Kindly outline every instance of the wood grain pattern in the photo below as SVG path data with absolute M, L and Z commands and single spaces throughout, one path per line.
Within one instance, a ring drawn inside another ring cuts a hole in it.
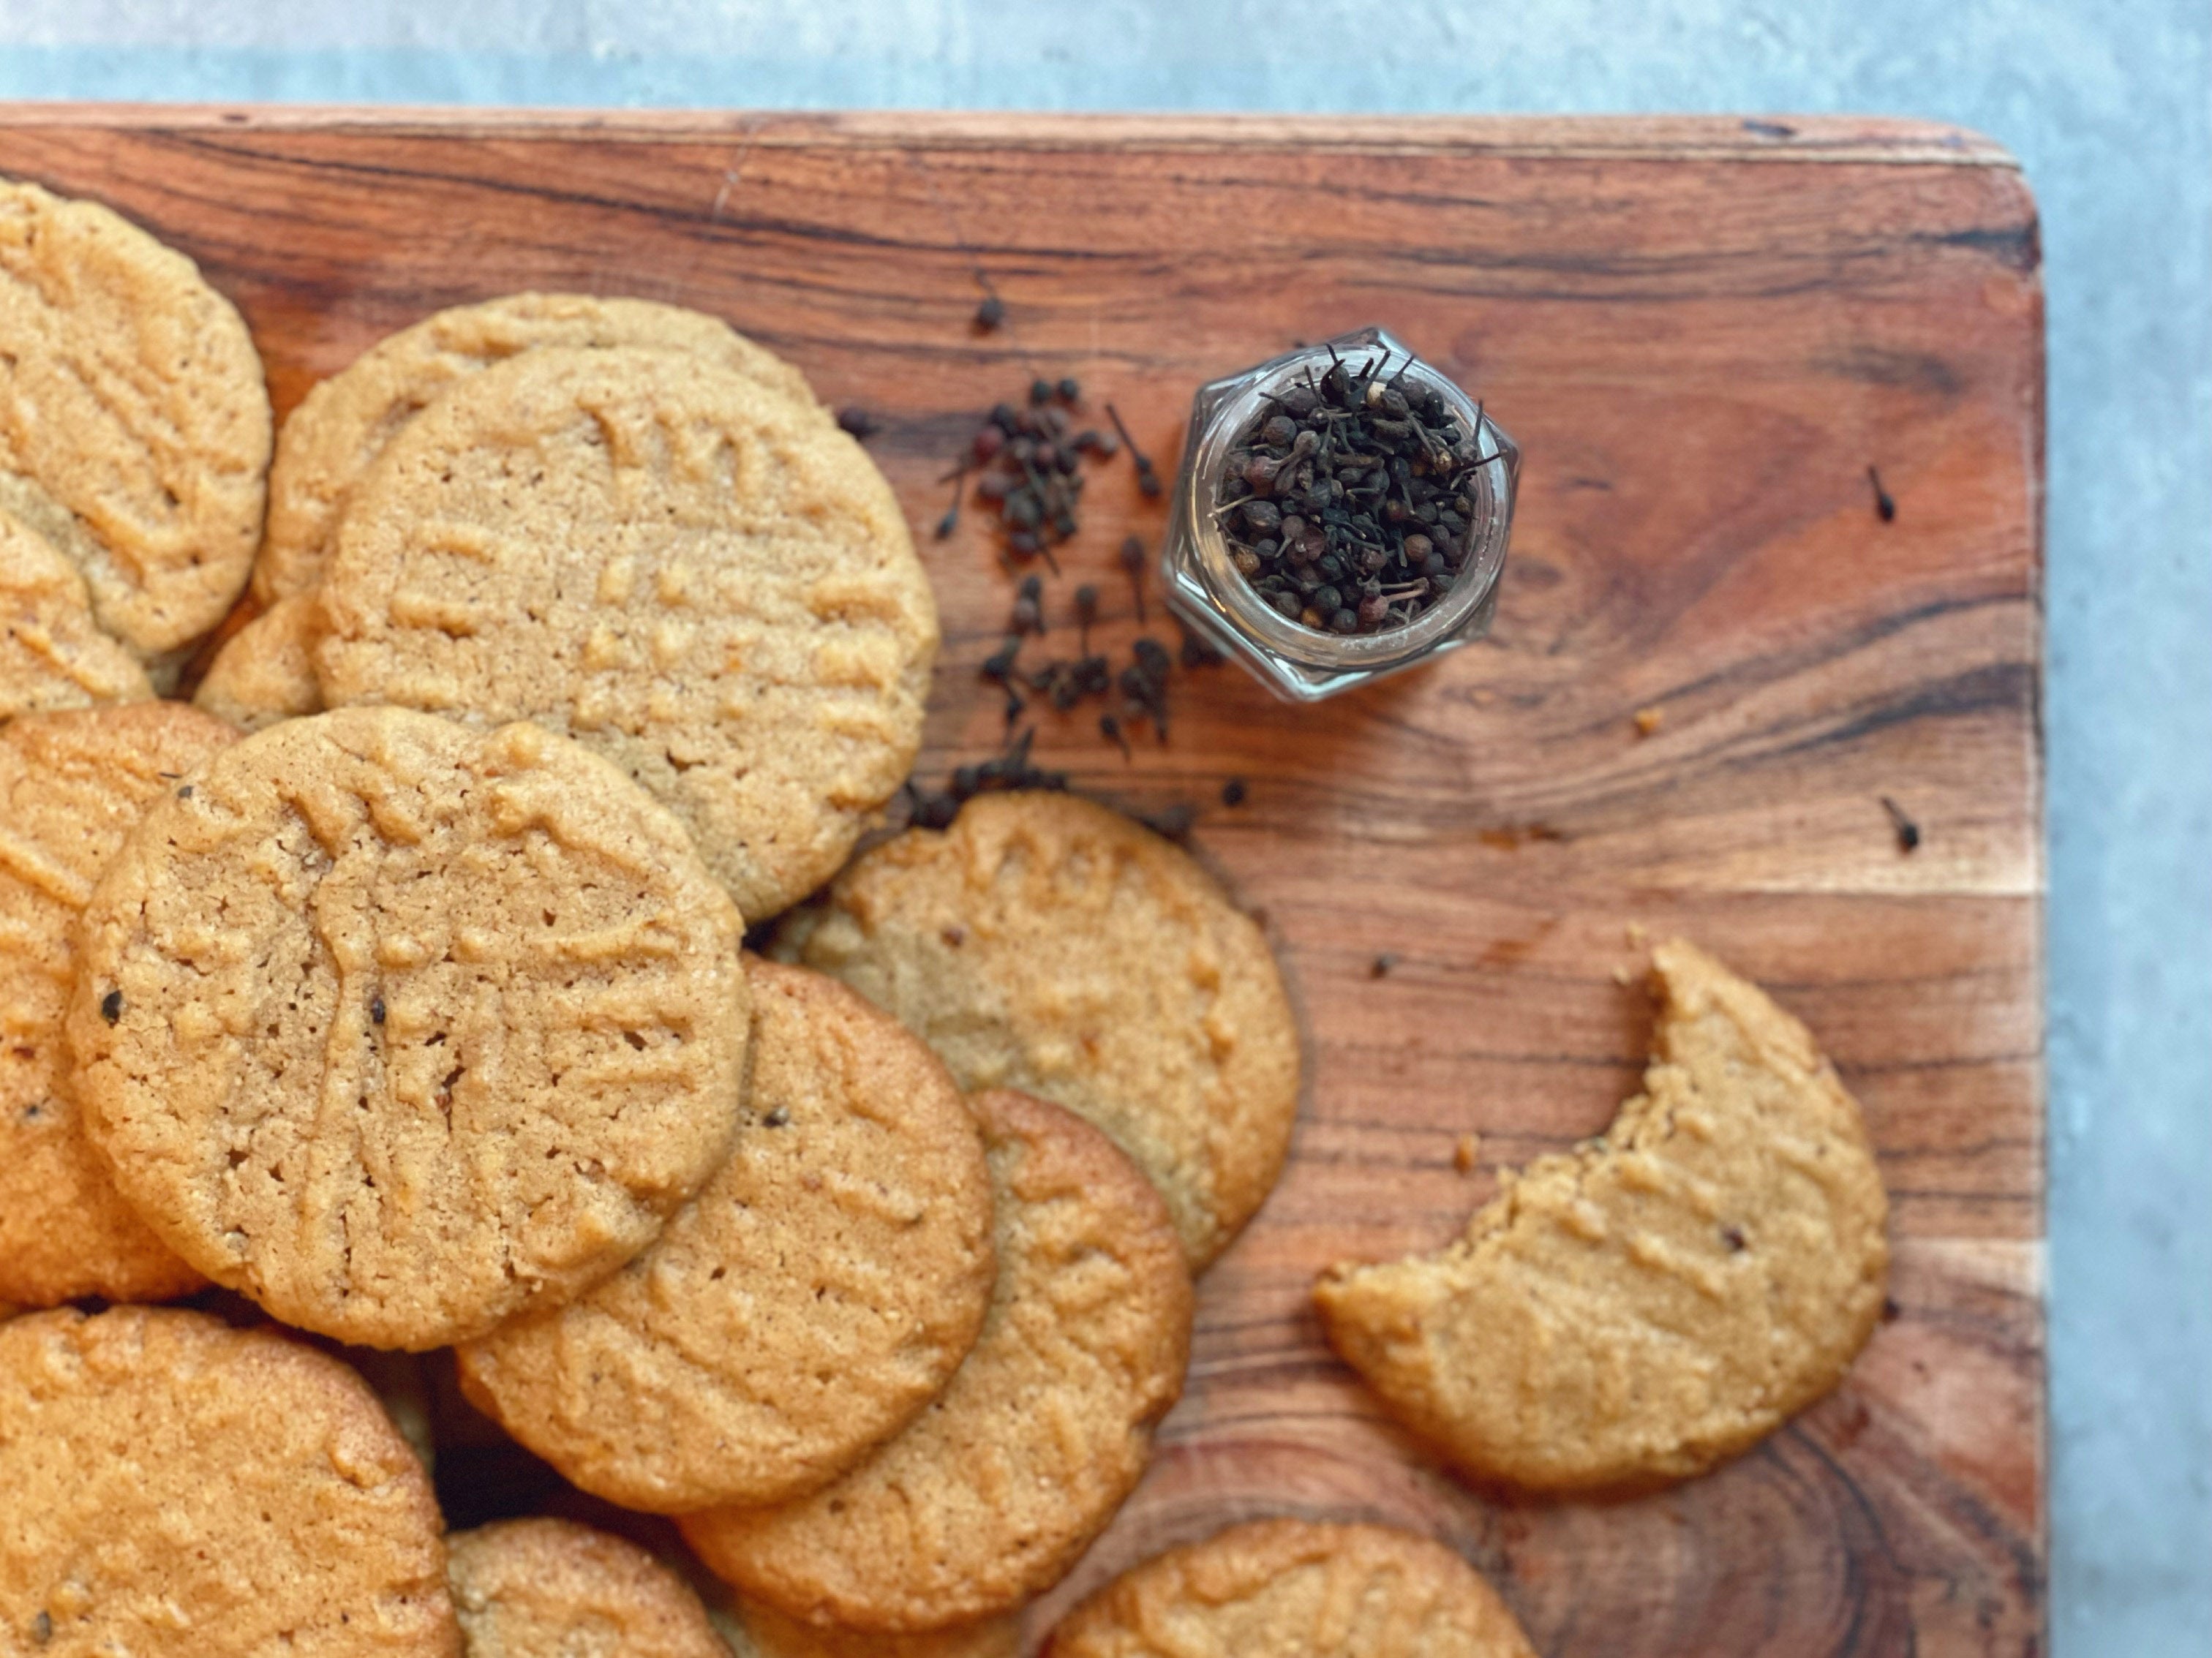
M 106 200 L 196 255 L 252 323 L 281 410 L 376 337 L 436 307 L 531 285 L 641 294 L 723 313 L 886 422 L 873 447 L 922 529 L 944 508 L 939 477 L 980 410 L 1042 373 L 1078 374 L 1170 464 L 1194 383 L 1303 339 L 1380 321 L 1480 392 L 1526 451 L 1522 501 L 1493 640 L 1429 671 L 1293 716 L 1229 667 L 1182 677 L 1175 741 L 1122 761 L 1085 713 L 1042 721 L 1039 752 L 1086 787 L 1140 807 L 1204 802 L 1196 846 L 1270 921 L 1308 1023 L 1311 1081 L 1294 1165 L 1258 1224 L 1206 1283 L 1192 1387 L 1146 1485 L 1049 1609 L 1164 1544 L 1281 1509 L 1393 1519 L 1436 1531 L 1490 1570 L 1547 1655 L 2033 1654 L 2041 1649 L 2043 1582 L 2039 730 L 2041 304 L 2034 207 L 2009 160 L 1973 137 L 1903 122 L 1180 120 L 751 116 L 566 117 L 22 109 L 0 112 L 0 170 Z M 1597 1129 L 1638 1072 L 1649 1009 L 1615 981 L 1630 921 L 1700 939 L 1806 1017 L 1866 1105 L 1895 1202 L 1898 1309 L 1842 1390 L 1759 1450 L 1701 1482 L 1627 1504 L 1500 1505 L 1437 1473 L 1327 1355 L 1304 1295 L 1320 1266 L 1442 1242 L 1509 1163 Z M 974 523 L 927 550 L 947 627 L 924 765 L 932 774 L 996 744 L 1000 703 L 973 671 L 999 640 L 1010 588 Z M 1111 550 L 1159 522 L 1122 468 L 1097 481 L 1068 580 L 1101 579 L 1118 651 L 1135 632 Z M 1924 825 L 1921 849 L 1901 855 L 1879 801 L 1889 795 Z M 1010 308 L 999 334 L 968 325 L 986 280 Z M 1893 524 L 1874 513 L 1870 463 L 1898 501 Z M 1468 1130 L 1484 1137 L 1474 1177 L 1452 1163 Z M 1212 805 L 1230 774 L 1249 781 L 1243 809 Z M 1631 714 L 1649 706 L 1665 724 L 1639 741 Z

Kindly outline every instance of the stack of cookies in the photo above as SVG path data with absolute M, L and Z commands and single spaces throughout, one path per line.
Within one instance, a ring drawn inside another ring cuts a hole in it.
M 646 302 L 529 294 L 439 314 L 382 343 L 304 400 L 274 446 L 259 365 L 240 319 L 187 262 L 101 209 L 9 185 L 0 253 L 0 597 L 9 607 L 0 674 L 1 1300 L 24 1309 L 0 1333 L 0 1630 L 40 1650 L 455 1649 L 551 1652 L 588 1625 L 627 1650 L 712 1649 L 690 1591 L 614 1540 L 547 1521 L 444 1541 L 423 1467 L 353 1368 L 276 1327 L 365 1350 L 453 1350 L 467 1397 L 588 1493 L 678 1521 L 700 1557 L 738 1589 L 756 1650 L 1007 1650 L 1020 1605 L 1063 1576 L 1136 1484 L 1188 1363 L 1193 1278 L 1256 1211 L 1284 1161 L 1298 1092 L 1297 1035 L 1259 931 L 1182 852 L 1106 809 L 1061 796 L 1005 796 L 846 862 L 912 767 L 938 635 L 933 597 L 889 487 L 791 367 L 711 318 Z M 191 707 L 156 698 L 251 583 Z M 270 1321 L 154 1308 L 212 1284 L 248 1299 Z M 746 930 L 790 912 L 768 956 L 744 952 Z
M 1018 1651 L 1020 1608 L 1066 1576 L 1137 1485 L 1188 1363 L 1194 1278 L 1238 1236 L 1281 1174 L 1300 1096 L 1299 1034 L 1261 931 L 1184 852 L 1108 808 L 1057 792 L 981 795 L 949 825 L 863 842 L 913 767 L 939 635 L 933 598 L 890 487 L 792 367 L 716 319 L 650 302 L 528 294 L 441 313 L 386 340 L 305 398 L 278 436 L 244 323 L 187 261 L 103 209 L 0 182 L 0 1653 L 640 1654 L 702 1658 L 726 1650 L 691 1588 L 630 1544 L 547 1518 L 448 1538 L 420 1454 L 337 1345 L 447 1357 L 468 1400 L 585 1493 L 675 1525 L 730 1596 L 731 1635 L 759 1658 L 971 1658 Z M 1840 1376 L 1881 1308 L 1884 1204 L 1856 1106 L 1795 1021 L 1686 944 L 1657 952 L 1667 1005 L 1648 1085 L 1604 1139 L 1531 1167 L 1441 1255 L 1334 1270 L 1316 1292 L 1331 1339 L 1407 1424 L 1476 1477 L 1554 1492 L 1686 1477 L 1754 1442 Z M 1440 1546 L 1383 1528 L 1279 1521 L 1237 1527 L 1139 1567 L 1073 1613 L 1050 1650 L 1073 1655 L 1525 1655 L 1529 1647 L 1489 1586 Z M 164 699 L 199 652 L 197 707 Z

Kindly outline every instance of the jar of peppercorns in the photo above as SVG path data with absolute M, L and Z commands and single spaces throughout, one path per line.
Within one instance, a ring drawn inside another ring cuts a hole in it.
M 1184 622 L 1237 658 L 1286 701 L 1311 701 L 1420 664 L 1482 636 L 1492 617 L 1508 545 L 1520 452 L 1481 405 L 1378 327 L 1296 350 L 1199 389 L 1159 561 L 1168 604 Z

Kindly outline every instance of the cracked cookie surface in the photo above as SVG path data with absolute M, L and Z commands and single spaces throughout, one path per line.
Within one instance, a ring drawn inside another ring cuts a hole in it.
M 204 762 L 237 739 L 238 732 L 214 718 L 174 703 L 147 701 L 101 708 L 27 715 L 0 728 L 0 1298 L 41 1307 L 92 1296 L 118 1302 L 160 1302 L 199 1286 L 202 1278 L 158 1240 L 124 1200 L 82 1127 L 63 1027 L 76 967 L 76 926 L 96 882 L 152 802 L 172 795 Z
M 823 1486 L 903 1426 L 941 1393 L 974 1344 L 993 1291 L 992 1189 L 975 1121 L 944 1066 L 918 1038 L 841 983 L 804 969 L 747 958 L 753 1013 L 749 1084 L 736 1149 L 715 1176 L 621 1272 L 562 1309 L 510 1323 L 459 1350 L 460 1379 L 471 1399 L 579 1486 L 627 1507 L 659 1513 L 781 1501 Z
M 963 1089 L 1012 1087 L 1052 1100 L 1099 1127 L 1153 1179 L 1169 1205 L 1194 1269 L 1213 1260 L 1265 1199 L 1287 1155 L 1299 1096 L 1299 1037 L 1280 976 L 1261 931 L 1187 853 L 1125 817 L 1092 802 L 1053 792 L 981 794 L 942 832 L 914 829 L 864 853 L 837 878 L 823 902 L 794 913 L 778 938 L 774 953 L 842 979 L 917 1031 L 944 1057 Z
M 89 591 L 77 569 L 41 536 L 13 513 L 0 507 L 0 724 L 24 713 L 74 708 L 150 699 L 155 694 L 143 664 L 99 628 L 93 614 Z
M 481 732 L 408 711 L 362 708 L 289 721 L 240 742 L 198 774 L 191 798 L 161 799 L 135 829 L 87 904 L 69 1030 L 87 1124 L 125 1195 L 165 1242 L 213 1280 L 251 1296 L 287 1322 L 362 1345 L 424 1349 L 482 1333 L 508 1315 L 571 1299 L 641 1250 L 726 1155 L 738 1107 L 748 1020 L 737 912 L 696 859 L 679 825 L 600 759 L 533 725 Z
M 1632 1488 L 1694 1475 L 1752 1445 L 1836 1384 L 1881 1319 L 1887 1264 L 1887 1199 L 1857 1107 L 1800 1023 L 1710 957 L 1678 939 L 1654 950 L 1655 977 L 1663 998 L 1643 1093 L 1627 1102 L 1603 1138 L 1527 1165 L 1474 1215 L 1463 1238 L 1438 1253 L 1380 1265 L 1340 1264 L 1322 1277 L 1315 1295 L 1332 1342 L 1395 1412 L 1472 1474 L 1534 1491 Z
M 748 1596 L 800 1621 L 915 1634 L 999 1616 L 1057 1582 L 1105 1526 L 1143 1474 L 1156 1426 L 1180 1394 L 1188 1352 L 1193 1296 L 1174 1230 L 1158 1193 L 1103 1135 L 1064 1109 L 1009 1090 L 975 1096 L 997 1197 L 998 1282 L 981 1338 L 943 1396 L 865 1462 L 813 1495 L 772 1508 L 710 1510 L 680 1521 L 686 1539 L 708 1566 Z
M 253 573 L 254 592 L 265 604 L 319 586 L 331 556 L 335 530 L 359 481 L 405 424 L 459 380 L 529 350 L 545 348 L 648 348 L 678 352 L 721 364 L 827 422 L 802 374 L 718 319 L 694 311 L 648 301 L 557 293 L 526 292 L 441 311 L 378 342 L 337 374 L 313 386 L 281 429 L 270 471 L 267 528 Z
M 911 768 L 939 635 L 934 603 L 895 496 L 854 440 L 780 395 L 714 363 L 659 351 L 544 348 L 471 376 L 409 423 L 355 491 L 323 588 L 325 631 L 315 655 L 326 704 L 385 703 L 438 713 L 483 726 L 526 718 L 574 738 L 617 765 L 684 822 L 707 863 L 750 918 L 772 916 L 825 881 Z
M 1170 1551 L 1125 1573 L 1067 1614 L 1046 1645 L 1046 1658 L 1534 1658 L 1534 1649 L 1498 1596 L 1472 1567 L 1439 1543 L 1386 1527 L 1272 1520 L 1235 1526 L 1200 1543 Z
M 449 1576 L 454 1606 L 464 1633 L 465 1658 L 729 1658 L 728 1649 L 715 1633 L 696 1594 L 668 1567 L 629 1541 L 572 1521 L 540 1517 L 496 1522 L 449 1538 Z
M 262 1658 L 276 1651 L 317 1658 L 458 1658 L 459 1637 L 446 1583 L 441 1518 L 424 1471 L 360 1377 L 341 1362 L 269 1329 L 240 1330 L 197 1313 L 118 1307 L 92 1316 L 70 1309 L 23 1316 L 0 1327 L 0 1650 L 43 1658 Z
M 194 694 L 194 705 L 251 732 L 284 720 L 324 711 L 320 691 L 313 670 L 312 649 L 322 629 L 319 598 L 311 593 L 282 599 L 256 616 L 223 643 Z
M 246 584 L 262 525 L 273 422 L 260 361 L 240 316 L 187 258 L 99 203 L 57 197 L 35 185 L 0 180 L 0 505 L 26 520 L 79 569 L 100 628 L 149 663 L 189 644 L 216 625 Z

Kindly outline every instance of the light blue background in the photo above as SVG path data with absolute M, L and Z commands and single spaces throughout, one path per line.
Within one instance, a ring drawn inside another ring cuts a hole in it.
M 2048 753 L 2054 1637 L 2059 1657 L 2212 1653 L 2212 0 L 0 0 L 0 96 L 768 106 L 896 106 L 1386 112 L 1869 112 L 1939 117 L 1990 133 L 2021 156 L 2044 210 L 2050 345 Z

